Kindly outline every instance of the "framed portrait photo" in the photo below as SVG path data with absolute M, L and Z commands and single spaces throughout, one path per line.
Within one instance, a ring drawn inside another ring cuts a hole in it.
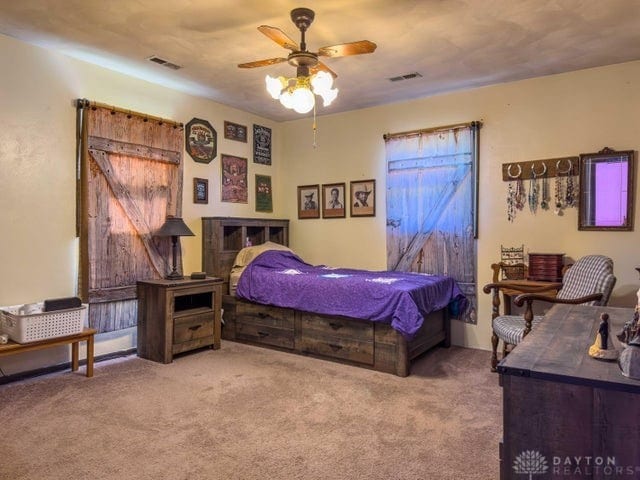
M 200 204 L 208 204 L 208 180 L 201 178 L 193 178 L 193 202 Z
M 320 218 L 320 209 L 319 202 L 320 188 L 318 184 L 314 185 L 297 186 L 297 191 L 298 213 L 298 218 L 301 219 Z
M 322 218 L 343 218 L 346 216 L 345 201 L 345 183 L 335 183 L 331 184 L 322 184 Z
M 375 184 L 375 179 L 368 180 L 350 181 L 350 212 L 351 217 L 375 216 L 375 203 L 376 199 Z

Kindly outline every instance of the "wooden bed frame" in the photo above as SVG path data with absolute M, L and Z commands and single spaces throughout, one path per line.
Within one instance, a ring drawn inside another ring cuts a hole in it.
M 222 339 L 247 343 L 294 353 L 313 356 L 389 373 L 403 377 L 409 375 L 411 361 L 428 350 L 438 345 L 448 347 L 450 343 L 450 319 L 446 308 L 432 313 L 425 317 L 423 325 L 413 340 L 408 341 L 388 324 L 353 318 L 323 315 L 297 310 L 259 304 L 238 299 L 228 294 L 229 275 L 235 257 L 248 238 L 254 246 L 271 240 L 288 246 L 288 220 L 253 219 L 224 217 L 203 217 L 203 270 L 224 280 L 222 305 L 224 309 Z

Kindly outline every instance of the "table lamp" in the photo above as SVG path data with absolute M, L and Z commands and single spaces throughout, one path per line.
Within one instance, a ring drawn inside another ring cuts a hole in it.
M 183 277 L 177 270 L 177 244 L 179 236 L 194 236 L 194 233 L 187 227 L 182 218 L 168 215 L 164 223 L 156 233 L 155 236 L 171 237 L 172 245 L 172 272 L 164 278 L 167 279 L 182 279 Z

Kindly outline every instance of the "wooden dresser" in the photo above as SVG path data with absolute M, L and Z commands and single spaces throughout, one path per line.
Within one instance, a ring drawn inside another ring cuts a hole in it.
M 634 309 L 624 308 L 578 306 L 557 304 L 548 312 L 544 321 L 514 349 L 498 367 L 503 393 L 503 441 L 500 446 L 501 479 L 545 478 L 590 478 L 594 479 L 615 478 L 640 478 L 640 381 L 624 377 L 616 362 L 599 361 L 588 356 L 588 348 L 594 342 L 600 321 L 600 313 L 609 313 L 610 335 L 615 348 L 622 349 L 615 335 L 626 321 L 633 317 Z

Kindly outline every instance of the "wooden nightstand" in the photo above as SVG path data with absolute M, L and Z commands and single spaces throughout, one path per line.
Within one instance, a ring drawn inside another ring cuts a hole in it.
M 143 358 L 164 363 L 171 363 L 175 354 L 207 346 L 216 349 L 220 348 L 221 328 L 221 317 L 222 279 L 211 277 L 197 281 L 186 277 L 178 280 L 157 279 L 137 281 L 138 305 L 137 354 Z

